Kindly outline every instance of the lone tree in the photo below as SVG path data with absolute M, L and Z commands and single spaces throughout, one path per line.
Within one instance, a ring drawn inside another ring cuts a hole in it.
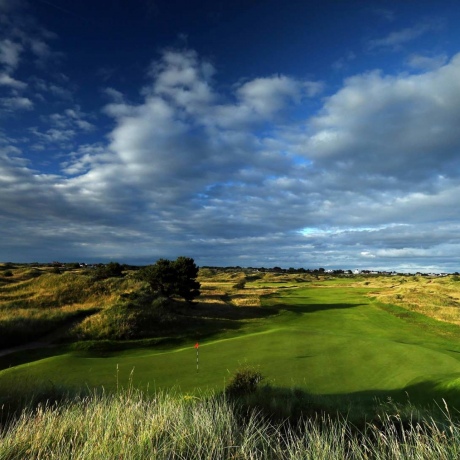
M 162 296 L 169 297 L 177 295 L 183 298 L 188 302 L 192 302 L 194 298 L 200 295 L 200 283 L 195 279 L 198 275 L 198 268 L 192 258 L 184 257 L 178 257 L 174 262 L 166 259 L 159 259 L 155 264 L 147 266 L 140 270 L 139 275 L 140 279 L 148 282 L 152 290 Z
M 123 277 L 123 267 L 117 262 L 111 262 L 105 265 L 100 265 L 96 270 L 93 276 L 93 280 L 101 280 L 114 277 Z

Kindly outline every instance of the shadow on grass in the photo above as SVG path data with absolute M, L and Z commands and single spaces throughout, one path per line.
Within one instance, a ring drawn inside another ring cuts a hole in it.
M 245 306 L 236 306 L 228 303 L 212 302 L 198 303 L 190 309 L 183 312 L 185 316 L 189 316 L 197 318 L 203 318 L 227 320 L 256 319 L 261 318 L 265 318 L 278 314 L 278 309 L 271 307 Z M 217 296 L 220 298 L 223 296 Z M 232 296 L 233 299 L 236 296 Z
M 362 430 L 367 424 L 371 423 L 377 426 L 382 422 L 382 418 L 386 416 L 392 416 L 403 424 L 417 423 L 419 420 L 431 418 L 440 421 L 446 419 L 446 414 L 456 420 L 460 420 L 460 390 L 455 390 L 444 392 L 438 392 L 431 382 L 425 382 L 402 389 L 362 391 L 344 394 L 312 394 L 298 388 L 281 388 L 268 385 L 261 386 L 255 392 L 240 396 L 237 401 L 247 409 L 254 409 L 274 423 L 288 421 L 295 424 L 302 419 L 321 417 L 325 416 L 333 420 L 346 420 L 356 428 Z
M 255 413 L 273 423 L 285 423 L 302 428 L 299 422 L 306 419 L 347 421 L 352 429 L 363 430 L 370 423 L 378 429 L 383 420 L 393 420 L 397 429 L 414 426 L 421 420 L 433 420 L 441 422 L 446 420 L 446 415 L 453 420 L 460 421 L 460 391 L 456 389 L 439 391 L 434 382 L 426 381 L 402 389 L 362 391 L 342 394 L 312 394 L 300 388 L 294 387 L 287 388 L 260 384 L 255 391 L 249 391 L 236 395 L 226 394 L 226 398 L 235 399 L 241 415 Z M 62 386 L 50 380 L 38 382 L 17 377 L 17 381 L 6 380 L 0 381 L 0 424 L 17 416 L 24 407 L 36 407 L 39 403 L 70 400 L 89 391 L 100 391 L 103 387 L 94 389 Z
M 39 330 L 34 330 L 35 337 L 31 337 L 29 328 L 24 337 L 20 335 L 10 339 L 9 345 L 18 345 L 8 350 L 0 351 L 0 370 L 68 352 L 72 352 L 97 357 L 109 356 L 113 353 L 131 349 L 145 348 L 166 349 L 192 341 L 201 340 L 214 337 L 229 331 L 236 331 L 244 327 L 248 321 L 266 318 L 278 313 L 276 309 L 257 307 L 241 307 L 217 302 L 190 304 L 182 302 L 172 306 L 170 318 L 164 321 L 155 321 L 144 323 L 142 328 L 130 338 L 120 339 L 73 340 L 67 333 L 80 321 L 99 310 L 87 310 L 79 313 L 59 323 L 51 323 Z M 52 327 L 57 328 L 51 333 L 46 335 Z M 29 342 L 31 338 L 37 342 Z
M 274 308 L 291 312 L 297 314 L 305 314 L 324 311 L 333 310 L 349 309 L 359 307 L 365 305 L 360 303 L 332 303 L 310 304 L 299 304 L 295 305 L 283 304 L 272 304 L 270 308 Z
M 0 356 L 6 352 L 16 352 L 15 347 L 27 346 L 29 344 L 29 348 L 39 348 L 65 340 L 68 331 L 79 322 L 83 321 L 87 317 L 100 311 L 99 307 L 83 310 L 81 310 L 69 313 L 62 316 L 46 318 L 20 318 L 12 322 L 0 323 Z
M 262 296 L 261 300 L 264 307 L 288 311 L 297 314 L 306 314 L 321 311 L 335 310 L 348 309 L 367 305 L 367 303 L 337 302 L 328 302 L 325 298 L 325 301 L 320 303 L 315 298 L 316 302 L 309 303 L 310 297 L 303 295 L 301 297 L 295 295 L 295 291 L 292 291 L 294 295 L 290 296 L 288 291 L 286 294 L 280 296 L 279 293 L 269 294 Z
M 20 350 L 0 357 L 0 370 L 2 370 L 28 363 L 55 356 L 68 352 L 68 349 L 65 347 L 43 347 L 39 348 Z
M 151 337 L 178 336 L 188 340 L 201 340 L 219 335 L 228 331 L 237 331 L 245 327 L 250 321 L 267 318 L 271 316 L 275 315 L 279 312 L 273 308 L 251 307 L 239 307 L 227 304 L 217 303 L 203 303 L 196 304 L 189 308 L 185 307 L 176 312 L 173 320 L 168 324 L 162 324 L 161 330 L 151 331 Z

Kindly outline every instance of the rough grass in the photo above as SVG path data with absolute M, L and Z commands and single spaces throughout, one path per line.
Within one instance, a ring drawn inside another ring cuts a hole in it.
M 129 279 L 114 278 L 98 281 L 94 281 L 90 275 L 86 275 L 80 272 L 68 272 L 61 274 L 55 274 L 48 271 L 35 269 L 18 268 L 11 270 L 14 276 L 8 277 L 8 281 L 0 285 L 0 347 L 4 348 L 29 342 L 41 338 L 46 335 L 77 320 L 113 304 L 121 294 L 138 289 L 139 282 Z
M 171 302 L 163 306 L 144 290 L 146 284 L 135 279 L 131 272 L 127 272 L 125 278 L 95 279 L 90 272 L 78 269 L 56 274 L 51 269 L 23 267 L 8 268 L 8 276 L 0 277 L 0 281 L 7 280 L 0 287 L 0 347 L 9 347 L 37 340 L 48 341 L 55 338 L 51 333 L 65 328 L 65 341 L 102 341 L 135 340 L 149 338 L 200 337 L 238 328 L 248 318 L 260 316 L 261 309 L 250 311 L 248 307 L 260 307 L 260 295 L 271 293 L 273 289 L 254 288 L 238 291 L 233 288 L 234 280 L 241 277 L 241 273 L 222 274 L 205 284 L 200 301 L 191 308 L 183 302 Z
M 300 418 L 293 422 L 273 421 L 258 410 L 247 410 L 236 400 L 229 399 L 222 395 L 189 396 L 170 392 L 158 392 L 149 397 L 141 391 L 129 389 L 112 394 L 97 393 L 56 403 L 52 401 L 25 409 L 18 418 L 10 420 L 0 433 L 0 456 L 1 460 L 54 458 L 59 459 L 200 459 L 287 459 L 362 460 L 377 459 L 450 460 L 457 459 L 460 453 L 460 425 L 445 411 L 443 420 L 436 421 L 428 416 L 411 418 L 411 414 L 401 415 L 397 408 L 364 425 L 360 430 L 343 418 L 332 418 L 325 414 Z
M 441 321 L 453 324 L 460 325 L 460 282 L 456 281 L 454 276 L 439 278 L 418 276 L 406 277 L 381 277 L 373 279 L 372 278 L 359 284 L 363 285 L 368 282 L 367 286 L 380 289 L 373 296 L 383 303 L 400 306 L 410 311 L 416 312 L 431 318 Z

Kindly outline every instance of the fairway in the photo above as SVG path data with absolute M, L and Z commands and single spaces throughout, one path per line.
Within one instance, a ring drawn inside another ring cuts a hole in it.
M 32 384 L 42 381 L 72 387 L 103 387 L 110 390 L 120 386 L 127 386 L 129 379 L 137 386 L 150 389 L 178 387 L 182 392 L 192 392 L 198 389 L 223 389 L 226 382 L 238 367 L 247 364 L 258 366 L 267 381 L 275 386 L 302 388 L 317 395 L 401 395 L 415 383 L 414 395 L 421 397 L 416 390 L 422 386 L 428 392 L 421 396 L 428 400 L 440 395 L 433 390 L 456 389 L 460 376 L 460 343 L 436 333 L 436 321 L 431 329 L 388 313 L 367 295 L 371 289 L 343 286 L 339 283 L 326 282 L 321 285 L 291 289 L 263 298 L 264 305 L 279 309 L 279 314 L 257 320 L 251 327 L 229 332 L 200 344 L 198 373 L 196 367 L 196 351 L 192 342 L 189 346 L 158 351 L 151 349 L 132 350 L 103 357 L 71 353 L 62 354 L 0 371 L 0 385 Z

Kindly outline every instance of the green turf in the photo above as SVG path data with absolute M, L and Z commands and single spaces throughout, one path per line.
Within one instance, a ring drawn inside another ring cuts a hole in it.
M 373 291 L 369 289 L 346 287 L 343 283 L 327 282 L 320 285 L 306 284 L 265 299 L 265 305 L 280 308 L 280 314 L 255 321 L 248 326 L 202 343 L 199 349 L 199 372 L 196 371 L 196 353 L 193 344 L 164 350 L 146 349 L 130 350 L 103 357 L 73 352 L 68 352 L 0 371 L 0 387 L 44 381 L 67 386 L 103 386 L 111 390 L 118 385 L 126 385 L 130 377 L 137 386 L 154 388 L 166 388 L 175 386 L 186 392 L 199 388 L 222 389 L 231 374 L 241 365 L 248 364 L 258 366 L 269 382 L 282 387 L 297 386 L 315 394 L 332 395 L 376 395 L 381 396 L 399 394 L 405 389 L 413 392 L 418 399 L 427 400 L 460 387 L 460 341 L 437 334 L 436 321 L 408 321 L 381 307 L 366 295 Z

